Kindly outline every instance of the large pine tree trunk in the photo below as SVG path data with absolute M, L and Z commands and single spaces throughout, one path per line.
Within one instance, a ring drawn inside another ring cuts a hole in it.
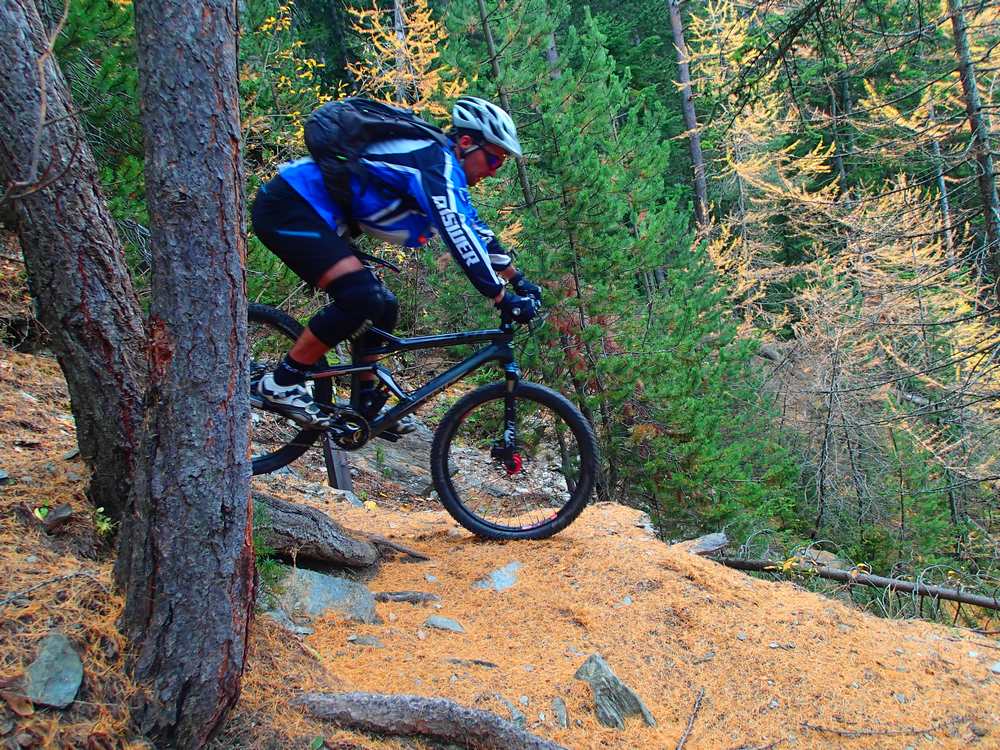
M 119 240 L 99 187 L 96 166 L 82 129 L 72 112 L 68 88 L 49 50 L 49 44 L 33 0 L 0 0 L 0 155 L 0 194 L 12 206 L 33 297 L 68 384 L 81 454 L 94 470 L 88 494 L 92 502 L 118 518 L 130 490 L 133 442 L 140 425 L 142 409 L 142 352 L 145 334 Z
M 249 416 L 246 327 L 244 214 L 237 84 L 237 8 L 235 0 L 135 2 L 145 149 L 146 185 L 152 237 L 153 261 L 147 404 L 132 497 L 123 522 L 116 575 L 127 596 L 123 622 L 132 647 L 131 665 L 142 688 L 134 710 L 140 728 L 161 745 L 197 749 L 220 727 L 238 696 L 252 612 L 254 573 L 249 496 L 248 426 Z
M 688 53 L 684 37 L 684 29 L 678 0 L 668 0 L 668 7 L 677 59 L 681 98 L 683 115 L 687 132 L 693 171 L 693 181 L 695 196 L 695 214 L 698 227 L 704 227 L 708 222 L 708 203 L 704 161 L 690 80 L 690 74 L 688 62 Z
M 1000 288 L 1000 208 L 988 129 L 983 119 L 981 102 L 977 86 L 975 69 L 972 61 L 967 34 L 967 25 L 961 0 L 948 0 L 948 7 L 952 22 L 956 54 L 958 60 L 968 121 L 972 133 L 973 149 L 978 167 L 977 175 L 983 214 L 988 251 L 987 260 L 995 281 Z

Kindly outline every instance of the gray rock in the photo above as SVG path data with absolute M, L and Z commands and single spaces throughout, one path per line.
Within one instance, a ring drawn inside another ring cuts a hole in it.
M 364 507 L 364 503 L 353 492 L 346 490 L 329 488 L 327 491 L 335 495 L 335 499 L 340 499 L 355 507 L 359 508 Z
M 521 562 L 514 561 L 502 567 L 493 571 L 477 581 L 473 584 L 473 588 L 480 589 L 491 589 L 498 592 L 504 591 L 514 586 L 517 582 L 517 572 L 522 566 Z
M 324 574 L 305 569 L 285 567 L 288 573 L 282 581 L 282 590 L 277 597 L 278 607 L 292 617 L 314 618 L 330 610 L 341 612 L 352 620 L 369 624 L 381 622 L 375 611 L 375 599 L 366 586 L 348 579 Z
M 691 554 L 703 556 L 713 554 L 723 549 L 728 545 L 729 541 L 725 533 L 720 532 L 703 536 L 697 539 L 694 543 L 688 550 Z
M 49 706 L 62 709 L 70 705 L 74 700 L 82 682 L 83 671 L 82 662 L 67 637 L 60 633 L 52 633 L 42 640 L 38 655 L 28 668 L 25 680 L 25 696 L 35 704 Z
M 511 702 L 498 694 L 497 698 L 507 707 L 511 714 L 510 721 L 516 725 L 522 728 L 526 726 L 526 715 L 521 711 Z
M 459 633 L 465 633 L 464 628 L 456 621 L 450 618 L 438 615 L 431 615 L 424 623 L 426 626 L 442 630 Z
M 48 533 L 53 533 L 57 531 L 72 519 L 74 512 L 71 506 L 67 503 L 63 503 L 50 511 L 45 517 L 43 523 Z
M 83 477 L 76 472 L 72 471 L 67 471 L 65 475 L 68 481 L 80 481 Z
M 530 700 L 528 696 L 524 695 L 521 695 L 518 700 L 520 704 L 524 706 L 528 706 L 530 704 Z
M 77 458 L 80 454 L 79 447 L 76 447 L 62 454 L 62 459 L 68 461 Z
M 559 726 L 563 728 L 568 728 L 568 714 L 566 705 L 563 699 L 559 697 L 552 698 L 551 704 L 556 721 Z
M 0 468 L 0 485 L 6 484 L 10 479 L 9 473 L 1 469 Z
M 353 634 L 347 637 L 347 641 L 359 646 L 368 646 L 376 648 L 384 648 L 384 645 L 377 637 L 368 635 L 353 635 Z
M 274 620 L 283 628 L 287 631 L 296 635 L 308 635 L 313 633 L 314 629 L 310 627 L 296 624 L 285 612 L 279 609 L 266 610 L 264 614 Z
M 656 726 L 656 721 L 637 694 L 617 677 L 600 654 L 592 654 L 576 672 L 575 677 L 590 684 L 593 692 L 598 720 L 602 725 L 620 729 L 624 729 L 624 717 L 639 714 L 648 726 Z
M 991 665 L 990 670 L 992 673 L 996 674 L 1000 674 L 1000 661 L 998 661 Z
M 420 495 L 426 492 L 431 483 L 429 468 L 430 464 L 430 451 L 433 434 L 423 423 L 415 418 L 416 430 L 395 443 L 378 440 L 373 441 L 364 447 L 351 453 L 351 461 L 352 465 L 383 476 L 400 484 L 405 491 L 414 495 Z

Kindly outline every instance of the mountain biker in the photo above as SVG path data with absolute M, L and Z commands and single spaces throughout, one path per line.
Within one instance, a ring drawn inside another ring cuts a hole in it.
M 310 367 L 339 342 L 360 337 L 372 326 L 391 332 L 397 322 L 398 304 L 394 295 L 360 259 L 350 237 L 357 230 L 395 244 L 418 247 L 439 234 L 475 288 L 507 316 L 525 323 L 537 313 L 542 291 L 514 267 L 511 257 L 471 205 L 468 187 L 494 175 L 509 155 L 523 155 L 510 114 L 486 100 L 461 96 L 452 107 L 452 126 L 444 145 L 432 139 L 401 139 L 376 141 L 365 149 L 360 163 L 372 178 L 364 184 L 352 174 L 350 213 L 330 197 L 322 178 L 323 153 L 281 165 L 278 175 L 259 189 L 251 213 L 253 228 L 260 240 L 305 282 L 332 295 L 332 301 L 311 318 L 302 334 L 276 369 L 259 380 L 256 392 L 284 415 L 304 426 L 323 428 L 331 425 L 332 417 L 321 411 L 304 385 Z M 377 387 L 374 373 L 363 373 L 358 407 L 365 419 L 375 418 L 389 397 L 386 389 Z M 362 342 L 375 347 L 379 339 L 367 333 Z M 402 423 L 395 430 L 408 431 Z

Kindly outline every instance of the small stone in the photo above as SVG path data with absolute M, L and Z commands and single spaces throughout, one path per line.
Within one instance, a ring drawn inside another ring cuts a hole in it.
M 73 516 L 74 512 L 71 506 L 67 503 L 63 503 L 50 511 L 45 517 L 43 523 L 48 533 L 54 533 L 70 521 Z
M 849 683 L 849 687 L 850 687 L 854 689 L 860 689 L 860 685 L 857 681 Z
M 482 578 L 473 583 L 473 588 L 480 589 L 490 589 L 500 593 L 514 586 L 517 582 L 517 572 L 522 566 L 521 562 L 513 561 L 502 567 L 491 572 Z
M 433 615 L 424 622 L 425 626 L 457 633 L 465 633 L 464 628 L 456 620 L 438 615 Z
M 597 718 L 602 725 L 619 729 L 624 729 L 624 717 L 631 715 L 641 715 L 648 726 L 656 726 L 656 721 L 637 693 L 617 677 L 601 655 L 596 653 L 591 655 L 573 676 L 588 683 L 593 693 Z
M 535 668 L 533 665 L 529 664 L 524 664 L 523 667 L 524 671 L 529 672 L 533 672 Z
M 978 737 L 985 737 L 988 733 L 988 729 L 976 723 L 972 723 L 970 726 L 970 730 Z
M 545 712 L 539 712 L 538 717 L 539 721 L 544 723 L 546 719 L 546 715 Z
M 1 469 L 0 470 L 0 485 L 8 483 L 10 479 L 9 473 Z
M 631 596 L 626 595 L 622 600 L 622 604 L 626 606 L 629 606 L 633 604 L 633 600 Z
M 22 390 L 23 391 L 19 391 L 19 394 L 22 398 L 30 403 L 37 403 L 38 399 L 33 395 Z
M 392 623 L 397 621 L 398 617 L 395 613 L 390 612 L 387 616 L 388 622 Z
M 837 625 L 838 631 L 842 633 L 850 633 L 852 629 L 851 626 L 843 623 Z
M 770 644 L 769 642 L 769 648 L 773 649 L 777 649 L 781 647 L 779 643 L 775 642 L 771 642 Z
M 29 555 L 25 558 L 25 562 L 28 564 L 34 564 L 38 562 L 39 560 L 38 556 L 34 555 Z
M 62 454 L 62 459 L 68 461 L 77 458 L 80 454 L 79 447 L 76 447 Z
M 25 680 L 25 695 L 32 703 L 59 708 L 65 708 L 73 702 L 82 682 L 84 666 L 68 638 L 64 635 L 56 632 L 47 636 L 41 641 L 38 655 L 28 668 Z
M 746 641 L 747 639 L 747 635 L 742 632 L 738 632 L 736 638 L 741 641 Z
M 906 696 L 902 693 L 896 693 L 894 696 L 898 703 L 902 704 L 906 704 L 907 700 Z
M 296 624 L 282 609 L 272 609 L 263 613 L 275 621 L 288 632 L 298 635 L 309 635 L 314 633 L 314 629 L 308 626 Z
M 347 640 L 358 646 L 367 646 L 375 648 L 384 648 L 384 644 L 376 637 L 368 635 L 352 635 L 347 638 Z
M 705 556 L 713 554 L 723 549 L 728 545 L 729 541 L 725 534 L 720 532 L 707 535 L 700 537 L 692 544 L 688 550 L 689 553 L 701 556 Z
M 693 660 L 692 664 L 696 664 L 695 665 L 712 661 L 715 657 L 715 651 L 709 651 L 704 655 Z
M 449 683 L 453 684 L 457 683 L 458 679 L 458 675 L 452 674 L 449 679 Z
M 780 703 L 777 698 L 773 699 L 772 699 L 768 705 L 768 709 L 773 710 L 779 708 L 780 704 Z
M 418 629 L 416 634 L 419 640 L 425 640 L 428 636 L 427 632 L 422 629 Z
M 992 673 L 996 674 L 1000 674 L 1000 661 L 998 661 L 991 665 L 990 670 Z
M 551 704 L 556 721 L 556 722 L 560 727 L 564 728 L 568 727 L 568 716 L 566 704 L 563 699 L 559 697 L 552 698 Z
M 426 576 L 425 574 L 425 579 L 427 582 L 434 583 L 438 581 L 437 577 L 431 574 L 427 574 Z
M 893 652 L 897 655 L 902 655 L 906 652 L 901 648 L 896 648 Z
M 82 479 L 81 475 L 76 472 L 72 471 L 67 471 L 65 476 L 68 481 L 79 481 Z
M 968 652 L 968 656 L 971 658 L 975 659 L 979 657 L 980 655 L 978 652 L 973 650 Z
M 520 704 L 524 706 L 528 706 L 530 702 L 530 700 L 528 696 L 523 695 L 518 698 Z

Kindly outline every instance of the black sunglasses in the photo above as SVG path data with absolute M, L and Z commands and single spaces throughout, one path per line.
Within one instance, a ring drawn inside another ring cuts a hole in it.
M 464 157 L 477 150 L 483 151 L 488 168 L 495 171 L 505 162 L 506 156 L 498 156 L 486 149 L 482 143 L 477 143 L 476 145 L 468 149 L 464 153 Z

